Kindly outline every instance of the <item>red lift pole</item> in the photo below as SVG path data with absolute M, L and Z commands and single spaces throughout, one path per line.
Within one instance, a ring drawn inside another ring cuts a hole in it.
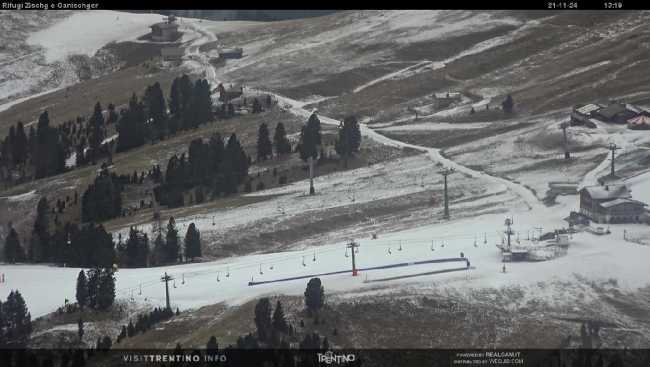
M 352 276 L 357 276 L 358 272 L 356 267 L 355 252 L 355 248 L 361 246 L 357 243 L 353 241 L 351 241 L 346 247 L 351 249 L 352 269 Z

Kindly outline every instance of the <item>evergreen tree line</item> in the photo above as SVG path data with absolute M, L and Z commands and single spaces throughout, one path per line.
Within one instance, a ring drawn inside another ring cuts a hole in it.
M 122 203 L 121 194 L 124 189 L 124 185 L 129 182 L 130 177 L 126 176 L 119 177 L 114 172 L 110 172 L 106 169 L 102 169 L 95 179 L 93 184 L 89 185 L 83 194 L 81 200 L 82 204 L 81 217 L 81 222 L 100 222 L 118 217 L 122 214 Z
M 23 262 L 27 261 L 36 263 L 48 262 L 77 267 L 111 267 L 115 262 L 116 256 L 111 235 L 102 226 L 92 223 L 79 227 L 74 224 L 68 223 L 64 226 L 59 226 L 51 237 L 47 232 L 42 236 L 36 233 L 33 234 L 28 252 L 30 255 L 27 259 L 16 230 L 12 228 L 5 242 L 5 260 L 9 263 Z
M 24 124 L 20 122 L 10 128 L 9 134 L 4 138 L 0 147 L 0 168 L 4 168 L 4 172 L 15 169 L 20 169 L 22 180 L 32 176 L 37 179 L 65 172 L 65 161 L 69 152 L 69 145 L 66 141 L 62 129 L 50 126 L 49 112 L 45 111 L 39 116 L 36 129 L 30 126 L 29 135 L 25 133 Z M 8 179 L 9 175 L 5 173 L 0 178 Z
M 8 181 L 8 172 L 17 169 L 21 177 L 17 182 L 22 182 L 34 178 L 38 179 L 61 173 L 66 170 L 65 161 L 72 151 L 76 152 L 76 166 L 80 167 L 89 163 L 95 164 L 98 158 L 112 155 L 112 144 L 102 144 L 106 137 L 108 125 L 117 122 L 118 116 L 113 104 L 108 105 L 107 116 L 105 120 L 101 105 L 98 101 L 87 121 L 82 115 L 74 120 L 68 120 L 56 126 L 50 126 L 49 112 L 45 111 L 39 116 L 37 127 L 30 126 L 27 134 L 24 124 L 19 121 L 15 126 L 11 126 L 8 135 L 0 141 L 0 174 L 0 180 Z
M 275 149 L 276 155 L 280 156 L 291 153 L 292 149 L 291 145 L 286 135 L 286 131 L 283 122 L 278 122 L 275 128 L 275 131 L 272 142 L 270 138 L 270 133 L 266 123 L 261 123 L 258 130 L 257 147 L 257 161 L 263 161 L 268 159 L 273 156 L 273 149 Z
M 127 241 L 123 243 L 121 235 L 118 236 L 118 241 L 116 246 L 118 263 L 123 267 L 135 268 L 140 267 L 156 266 L 181 262 L 185 259 L 190 261 L 194 259 L 202 256 L 202 244 L 199 230 L 194 223 L 190 223 L 184 237 L 182 243 L 174 218 L 170 217 L 165 231 L 159 231 L 155 236 L 153 247 L 150 245 L 149 236 L 145 233 L 135 227 L 131 227 Z
M 32 329 L 31 315 L 28 310 L 26 303 L 19 291 L 15 290 L 10 292 L 5 302 L 0 301 L 0 349 L 11 348 L 25 348 L 29 339 Z
M 51 262 L 67 266 L 112 268 L 115 263 L 122 267 L 143 267 L 181 262 L 183 258 L 191 260 L 202 256 L 202 244 L 199 230 L 193 222 L 189 225 L 182 243 L 173 217 L 170 218 L 165 233 L 159 232 L 156 236 L 152 250 L 147 235 L 133 226 L 130 230 L 128 239 L 125 244 L 120 233 L 117 244 L 101 224 L 90 223 L 79 226 L 71 223 L 57 227 L 53 235 L 49 234 L 47 227 L 49 211 L 46 198 L 42 198 L 39 202 L 37 217 L 28 251 L 30 257 L 27 257 L 16 230 L 12 227 L 5 241 L 5 259 L 8 263 L 25 262 Z
M 213 196 L 226 195 L 238 192 L 238 187 L 248 175 L 248 171 L 250 164 L 250 158 L 246 153 L 234 133 L 230 135 L 225 146 L 220 134 L 216 133 L 206 142 L 199 138 L 192 141 L 189 146 L 188 154 L 175 155 L 170 158 L 165 173 L 165 179 L 163 184 L 155 188 L 154 191 L 157 201 L 164 205 L 172 207 L 183 206 L 185 201 L 183 193 L 191 188 L 204 187 L 213 192 Z M 195 201 L 202 202 L 201 197 Z
M 195 128 L 212 120 L 213 118 L 211 92 L 209 82 L 205 79 L 197 79 L 193 84 L 188 75 L 184 75 L 174 79 L 171 86 L 168 103 L 165 99 L 160 83 L 156 83 L 147 87 L 141 99 L 134 93 L 131 98 L 127 108 L 120 111 L 117 127 L 119 133 L 116 151 L 121 152 L 143 145 L 147 141 L 154 142 L 175 134 L 180 131 Z
M 158 323 L 170 319 L 175 313 L 170 309 L 157 307 L 152 311 L 145 314 L 138 314 L 135 325 L 130 319 L 128 325 L 123 325 L 120 333 L 117 337 L 116 342 L 118 344 L 127 337 L 132 337 L 140 333 L 144 333 L 149 330 Z M 177 314 L 181 313 L 177 309 Z
M 81 309 L 88 308 L 96 310 L 107 310 L 113 305 L 115 298 L 115 282 L 114 273 L 112 268 L 94 268 L 86 271 L 81 270 L 78 275 L 76 286 L 76 297 L 77 303 Z

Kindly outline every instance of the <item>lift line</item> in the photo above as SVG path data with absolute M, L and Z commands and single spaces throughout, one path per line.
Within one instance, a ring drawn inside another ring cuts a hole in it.
M 358 271 L 365 271 L 385 269 L 417 265 L 437 263 L 456 262 L 465 262 L 467 266 L 464 268 L 458 268 L 447 271 L 454 271 L 464 269 L 468 269 L 470 263 L 468 258 L 462 258 L 459 257 L 455 258 L 451 258 L 435 259 L 411 262 L 406 262 L 372 267 L 356 269 Z M 289 281 L 324 276 L 349 273 L 351 270 L 341 270 L 343 271 L 338 271 L 307 275 L 264 281 L 251 281 L 247 284 L 251 286 Z M 437 272 L 447 272 L 445 271 L 437 271 L 430 274 L 434 274 Z

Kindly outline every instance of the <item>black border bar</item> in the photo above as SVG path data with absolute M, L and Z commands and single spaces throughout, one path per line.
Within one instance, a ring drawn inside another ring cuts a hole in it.
M 588 10 L 604 10 L 617 11 L 650 9 L 650 3 L 646 0 L 496 0 L 487 1 L 467 0 L 441 1 L 407 1 L 379 3 L 361 2 L 354 3 L 341 1 L 313 2 L 286 1 L 282 2 L 250 1 L 160 0 L 90 0 L 86 1 L 54 0 L 49 1 L 41 0 L 26 1 L 10 0 L 0 0 L 0 10 L 38 10 L 40 6 L 49 10 L 117 10 L 151 11 L 162 10 L 236 10 L 240 9 L 281 10 L 331 10 L 391 9 L 391 6 L 399 5 L 401 9 L 477 10 L 540 10 L 563 11 Z M 36 7 L 28 9 L 26 3 L 33 3 Z

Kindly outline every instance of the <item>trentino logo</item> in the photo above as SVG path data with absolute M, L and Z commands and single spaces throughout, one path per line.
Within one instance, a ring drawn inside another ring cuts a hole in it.
M 328 351 L 324 353 L 317 353 L 318 357 L 318 362 L 320 363 L 331 364 L 335 363 L 337 364 L 354 362 L 356 360 L 356 356 L 353 354 L 334 354 L 333 351 Z

